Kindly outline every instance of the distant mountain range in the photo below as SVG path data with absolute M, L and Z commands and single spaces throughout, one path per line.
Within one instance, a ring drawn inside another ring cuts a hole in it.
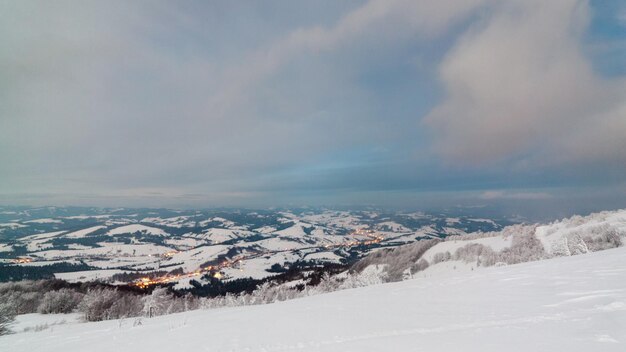
M 189 287 L 191 280 L 200 281 L 212 276 L 225 280 L 243 278 L 261 279 L 288 270 L 291 266 L 313 267 L 331 263 L 349 264 L 380 248 L 394 247 L 428 238 L 439 238 L 479 231 L 496 231 L 514 222 L 506 219 L 489 219 L 449 213 L 395 212 L 372 210 L 295 209 L 265 210 L 226 209 L 219 210 L 119 209 L 61 207 L 0 207 L 0 274 L 5 271 L 0 277 L 3 281 L 54 276 L 70 281 L 87 281 L 98 280 L 115 283 L 133 282 L 139 285 L 148 285 L 156 283 L 175 283 L 177 288 Z M 20 267 L 20 271 L 8 271 L 16 266 Z

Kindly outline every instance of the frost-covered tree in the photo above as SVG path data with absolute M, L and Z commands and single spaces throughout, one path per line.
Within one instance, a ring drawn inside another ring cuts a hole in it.
M 334 277 L 332 276 L 328 273 L 324 273 L 320 281 L 320 282 L 315 288 L 317 292 L 322 293 L 332 292 L 337 290 L 341 284 L 341 282 Z
M 345 278 L 338 288 L 341 289 L 348 289 L 362 287 L 384 283 L 387 275 L 385 273 L 381 272 L 375 268 L 367 271 L 367 269 L 360 273 L 355 272 L 347 274 Z
M 200 302 L 198 298 L 193 296 L 192 294 L 187 294 L 181 299 L 183 299 L 184 305 L 184 311 L 199 309 L 200 305 Z
M 435 254 L 432 259 L 433 264 L 437 264 L 438 263 L 447 261 L 451 260 L 452 256 L 450 252 L 448 251 L 444 252 L 440 252 Z
M 172 311 L 173 296 L 169 293 L 168 288 L 160 287 L 153 290 L 151 294 L 143 298 L 143 314 L 147 316 L 153 316 L 167 314 Z
M 116 290 L 96 288 L 98 289 L 90 289 L 85 295 L 78 308 L 83 314 L 84 319 L 87 321 L 98 321 L 112 319 L 116 318 L 117 316 L 112 315 L 110 309 L 120 297 L 120 296 Z
M 44 295 L 40 292 L 22 292 L 18 291 L 11 294 L 7 297 L 7 301 L 10 305 L 14 307 L 16 314 L 25 314 L 32 313 L 36 312 L 41 300 Z
M 542 244 L 535 235 L 534 231 L 530 232 L 523 232 L 515 233 L 512 237 L 512 243 L 510 247 L 504 249 L 498 254 L 499 262 L 503 262 L 509 264 L 514 264 L 543 259 L 547 257 L 547 255 Z
M 428 261 L 422 258 L 416 263 L 412 266 L 411 266 L 410 270 L 411 274 L 414 274 L 420 271 L 422 271 L 428 268 L 430 266 L 429 265 Z
M 0 335 L 4 335 L 11 332 L 10 327 L 14 321 L 15 317 L 15 308 L 6 303 L 0 303 Z
M 385 267 L 386 281 L 398 281 L 402 280 L 405 272 L 418 261 L 425 252 L 441 241 L 435 239 L 420 241 L 410 244 L 397 247 L 393 249 L 385 249 L 372 253 L 355 264 L 351 269 L 357 272 L 361 272 L 370 265 L 381 265 Z
M 118 293 L 118 297 L 116 301 L 108 309 L 108 314 L 109 319 L 116 319 L 123 318 L 136 317 L 141 315 L 143 310 L 143 303 L 141 297 L 133 294 L 127 293 Z
M 491 262 L 492 260 L 487 258 L 495 258 L 495 252 L 491 248 L 481 244 L 475 243 L 471 243 L 459 248 L 458 248 L 454 255 L 454 260 L 462 260 L 466 262 L 477 262 L 477 265 L 480 265 L 482 256 L 482 261 L 486 261 Z
M 593 252 L 612 248 L 616 248 L 622 246 L 623 242 L 620 236 L 620 232 L 615 228 L 611 226 L 607 225 L 593 227 L 589 229 L 582 235 L 588 249 Z
M 38 312 L 44 314 L 65 313 L 69 313 L 76 309 L 83 298 L 83 294 L 67 288 L 64 288 L 59 290 L 46 292 L 43 297 L 37 309 Z

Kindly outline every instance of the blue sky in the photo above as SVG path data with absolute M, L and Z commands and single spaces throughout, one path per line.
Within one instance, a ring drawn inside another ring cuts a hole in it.
M 550 204 L 556 209 L 612 208 L 626 205 L 626 7 L 623 1 L 456 0 L 442 1 L 375 0 L 369 1 L 250 1 L 242 2 L 186 1 L 86 2 L 0 1 L 0 73 L 0 203 L 196 207 L 227 206 L 269 206 L 295 204 L 413 206 L 498 203 Z

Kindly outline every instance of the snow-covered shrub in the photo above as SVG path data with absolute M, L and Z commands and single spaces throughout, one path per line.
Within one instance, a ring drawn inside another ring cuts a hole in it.
M 480 266 L 481 257 L 485 260 L 495 263 L 495 252 L 491 248 L 481 244 L 475 243 L 471 243 L 457 249 L 454 255 L 454 260 L 461 260 L 467 262 L 477 262 Z
M 590 251 L 594 252 L 595 251 L 599 251 L 619 247 L 623 245 L 620 237 L 613 233 L 609 233 L 607 234 L 601 235 L 595 238 L 590 236 L 585 237 L 584 240 L 588 247 Z
M 167 314 L 171 311 L 171 306 L 173 302 L 173 296 L 169 292 L 167 288 L 160 287 L 153 290 L 151 294 L 143 298 L 143 314 L 146 316 L 153 316 Z
M 36 312 L 42 298 L 45 290 L 41 281 L 22 281 L 18 282 L 9 282 L 0 284 L 0 302 L 6 303 L 13 307 L 15 314 L 24 314 Z
M 142 300 L 140 296 L 128 293 L 118 293 L 118 298 L 111 306 L 108 310 L 108 319 L 114 319 L 134 317 L 141 316 L 143 308 L 143 304 Z
M 385 265 L 385 271 L 387 275 L 386 281 L 400 281 L 403 277 L 403 273 L 417 262 L 425 252 L 440 241 L 436 239 L 424 240 L 390 249 L 383 249 L 369 255 L 358 262 L 351 269 L 359 273 L 371 265 Z
M 270 303 L 274 302 L 276 293 L 275 294 L 276 289 L 275 285 L 269 282 L 266 282 L 261 285 L 257 287 L 257 288 L 251 295 L 252 299 L 251 301 L 257 304 L 263 304 Z
M 433 264 L 436 264 L 441 262 L 450 261 L 452 257 L 451 253 L 448 251 L 444 252 L 440 252 L 435 254 L 432 259 Z
M 180 297 L 174 296 L 166 287 L 161 287 L 153 290 L 151 294 L 142 298 L 141 303 L 143 308 L 139 309 L 144 316 L 153 316 L 169 314 L 187 311 L 197 309 L 202 307 L 202 303 L 199 298 L 194 297 L 190 294 Z M 232 300 L 231 296 L 226 298 Z M 236 304 L 232 304 L 234 307 Z
M 83 314 L 84 319 L 87 321 L 98 321 L 118 318 L 119 316 L 112 315 L 110 309 L 120 297 L 120 296 L 116 290 L 96 288 L 88 290 L 83 299 L 79 305 L 79 309 Z
M 0 303 L 0 335 L 4 335 L 11 332 L 10 327 L 14 321 L 15 317 L 15 309 L 7 303 Z
M 360 273 L 355 272 L 347 274 L 345 278 L 338 288 L 341 289 L 346 289 L 362 287 L 384 283 L 386 279 L 386 274 L 383 272 L 381 272 L 375 267 L 370 266 L 364 270 Z
M 422 271 L 428 268 L 430 266 L 429 265 L 428 261 L 422 258 L 413 265 L 410 268 L 410 273 L 413 274 L 418 273 L 416 272 Z
M 184 311 L 199 309 L 200 305 L 200 300 L 196 297 L 191 294 L 186 294 L 186 295 L 182 297 L 184 309 Z
M 8 303 L 10 305 L 14 308 L 16 314 L 25 314 L 32 313 L 36 312 L 42 298 L 43 294 L 39 292 L 30 292 L 16 291 L 11 293 L 4 295 L 0 298 L 4 302 Z
M 38 312 L 43 314 L 66 313 L 72 312 L 78 305 L 81 302 L 83 295 L 71 289 L 64 288 L 59 290 L 46 292 L 43 297 L 37 309 Z
M 333 292 L 338 290 L 341 284 L 341 281 L 336 278 L 337 277 L 332 276 L 328 273 L 324 273 L 320 282 L 317 286 L 315 286 L 314 290 L 319 293 L 324 293 Z
M 265 282 L 250 294 L 243 294 L 236 297 L 228 295 L 224 297 L 226 306 L 235 305 L 265 304 L 288 300 L 303 296 L 302 292 L 284 285 L 279 285 L 275 283 Z M 324 278 L 320 281 L 324 283 Z
M 166 314 L 169 314 L 182 312 L 186 311 L 185 304 L 185 300 L 181 297 L 174 297 L 171 302 L 167 310 Z
M 511 247 L 503 249 L 499 254 L 497 262 L 503 262 L 509 264 L 514 264 L 544 259 L 548 257 L 541 242 L 537 239 L 533 230 L 532 232 L 521 232 L 513 234 Z
M 619 247 L 623 245 L 622 240 L 619 233 L 615 228 L 608 225 L 594 227 L 585 232 L 583 239 L 588 249 L 593 252 L 603 250 Z

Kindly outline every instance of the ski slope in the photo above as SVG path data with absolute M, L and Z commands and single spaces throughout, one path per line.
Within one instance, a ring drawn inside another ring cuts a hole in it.
M 134 326 L 134 320 L 58 325 L 40 332 L 24 332 L 0 338 L 0 346 L 7 351 L 57 351 L 61 352 L 104 351 L 426 351 L 569 351 L 626 351 L 626 247 L 593 253 L 502 267 L 491 267 L 457 275 L 425 278 L 342 291 L 267 305 L 195 311 L 143 320 L 141 325 Z

